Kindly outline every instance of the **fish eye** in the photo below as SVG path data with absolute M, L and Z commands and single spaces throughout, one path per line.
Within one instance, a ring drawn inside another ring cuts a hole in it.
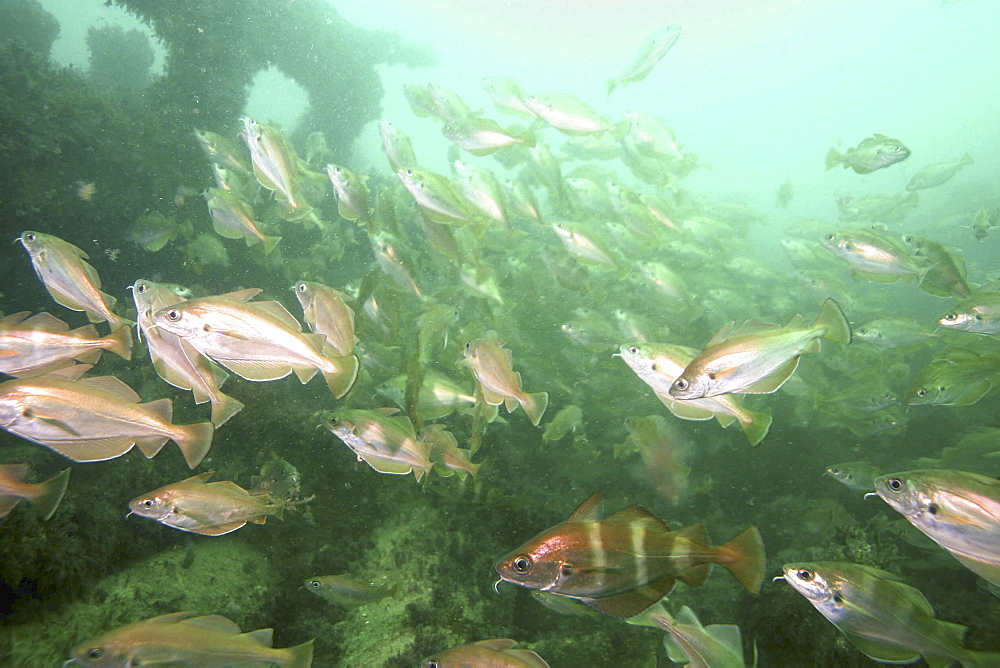
M 932 515 L 937 515 L 939 508 L 937 504 L 932 502 L 927 507 L 927 512 Z
M 25 233 L 24 237 L 26 241 L 32 242 L 36 240 L 36 236 L 35 233 L 30 232 L 26 234 Z
M 839 604 L 843 602 L 843 598 L 841 594 L 837 593 L 836 593 L 832 596 L 832 601 L 833 599 L 834 603 Z
M 923 388 L 922 388 L 916 392 L 916 396 L 922 397 L 926 396 L 927 392 L 927 390 Z
M 147 498 L 148 499 L 143 499 L 140 503 L 140 505 L 144 508 L 151 508 L 155 505 L 153 504 L 155 503 L 153 499 Z
M 887 487 L 893 491 L 898 491 L 902 490 L 903 486 L 903 481 L 898 478 L 890 478 L 886 481 Z
M 145 283 L 141 283 L 137 286 L 136 291 L 141 294 L 145 293 L 147 290 L 147 286 Z
M 674 387 L 679 390 L 682 391 L 686 390 L 689 386 L 688 380 L 681 378 L 674 380 Z
M 424 663 L 425 668 L 439 668 L 439 663 L 434 660 L 430 660 Z
M 836 237 L 836 235 L 832 233 L 829 233 L 823 236 L 828 241 L 834 241 Z
M 531 559 L 526 556 L 520 556 L 511 561 L 511 566 L 516 573 L 523 575 L 530 573 L 533 565 Z
M 103 648 L 99 647 L 95 647 L 87 650 L 86 654 L 88 658 L 93 659 L 99 659 L 103 656 L 104 652 Z
M 629 352 L 633 354 L 637 354 L 639 352 L 639 348 L 636 346 L 630 346 L 628 349 Z
M 831 467 L 833 468 L 828 469 L 830 473 L 836 475 L 840 474 L 841 471 L 839 467 Z
M 306 292 L 307 288 L 306 284 L 304 282 L 298 284 L 297 288 L 299 292 Z
M 809 582 L 813 580 L 814 576 L 813 572 L 809 570 L 805 569 L 801 569 L 795 574 L 799 579 L 805 582 Z
M 336 417 L 333 417 L 329 419 L 329 424 L 332 426 L 336 426 L 340 423 L 340 419 Z
M 167 319 L 173 322 L 179 321 L 181 315 L 179 309 L 170 309 L 166 314 Z
M 321 584 L 318 580 L 313 580 L 308 583 L 308 585 L 312 588 L 318 588 L 322 585 Z
M 570 564 L 563 564 L 561 567 L 561 573 L 562 577 L 571 577 L 574 572 L 573 566 Z

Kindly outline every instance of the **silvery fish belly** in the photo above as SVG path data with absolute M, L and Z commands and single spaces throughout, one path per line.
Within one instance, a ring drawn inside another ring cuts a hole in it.
M 300 324 L 277 302 L 244 303 L 250 295 L 240 293 L 196 299 L 163 309 L 154 314 L 155 325 L 184 339 L 200 352 L 245 379 L 256 381 L 276 380 L 294 372 L 302 383 L 308 382 L 318 370 L 323 376 L 335 397 L 340 398 L 349 390 L 357 376 L 359 362 L 356 356 L 329 357 L 321 353 L 325 340 L 321 335 L 302 333 Z

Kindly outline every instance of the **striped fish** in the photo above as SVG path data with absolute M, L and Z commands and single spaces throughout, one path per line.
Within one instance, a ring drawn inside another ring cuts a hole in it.
M 710 546 L 705 525 L 695 524 L 673 533 L 663 521 L 636 504 L 603 519 L 603 494 L 599 491 L 585 501 L 567 520 L 545 531 L 498 562 L 495 567 L 502 580 L 524 587 L 580 600 L 598 610 L 618 618 L 632 617 L 644 611 L 670 592 L 677 579 L 696 587 L 706 581 L 713 563 L 721 564 L 751 592 L 759 592 L 766 562 L 762 540 L 756 527 L 749 528 L 724 546 Z

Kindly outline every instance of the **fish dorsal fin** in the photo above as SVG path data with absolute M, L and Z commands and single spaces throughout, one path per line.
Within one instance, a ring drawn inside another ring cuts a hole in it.
M 682 606 L 675 618 L 675 623 L 691 626 L 698 629 L 702 629 L 704 627 L 693 611 L 687 606 Z
M 131 403 L 136 403 L 140 402 L 141 398 L 132 388 L 116 377 L 112 376 L 104 376 L 100 377 L 81 378 L 78 382 L 91 388 L 104 392 L 124 401 Z
M 273 643 L 273 628 L 264 628 L 243 634 L 244 637 L 249 639 L 258 644 L 268 647 L 272 647 Z
M 719 343 L 729 338 L 731 332 L 736 326 L 736 321 L 729 321 L 723 325 L 707 343 L 706 347 Z
M 232 492 L 245 496 L 250 496 L 250 494 L 243 488 L 231 481 L 220 481 L 211 484 L 219 488 L 227 489 Z
M 578 507 L 568 518 L 567 522 L 579 522 L 596 521 L 602 519 L 604 515 L 604 499 L 603 492 L 599 491 L 593 494 Z
M 796 313 L 790 320 L 786 326 L 786 329 L 803 329 L 808 328 L 809 325 L 805 318 L 800 314 Z
M 53 378 L 63 380 L 77 380 L 92 368 L 93 364 L 78 364 L 51 371 L 44 375 L 45 378 Z
M 31 311 L 22 311 L 8 315 L 0 319 L 0 324 L 19 324 L 31 315 Z
M 68 333 L 82 339 L 97 339 L 99 335 L 96 326 L 91 323 L 69 331 Z M 44 330 L 47 331 L 54 331 L 52 330 Z
M 745 336 L 772 333 L 781 329 L 781 327 L 775 324 L 752 320 L 743 322 L 738 326 L 732 329 L 727 339 L 731 339 L 740 336 Z
M 146 619 L 141 623 L 145 624 L 177 623 L 182 621 L 187 618 L 197 615 L 198 613 L 194 611 L 185 611 L 181 612 L 170 613 Z
M 180 482 L 186 483 L 197 484 L 206 482 L 217 472 L 213 471 L 209 471 L 207 472 L 195 475 L 183 480 Z
M 752 384 L 740 391 L 741 393 L 750 394 L 766 394 L 773 393 L 783 385 L 794 372 L 797 367 L 800 358 L 797 356 L 777 368 L 774 372 Z
M 265 301 L 261 302 L 255 302 L 251 305 L 259 311 L 264 312 L 267 316 L 277 320 L 284 326 L 296 332 L 302 332 L 301 325 L 287 310 L 283 305 L 276 301 Z M 325 337 L 321 337 L 320 341 L 325 340 Z
M 624 525 L 640 525 L 647 529 L 656 530 L 669 531 L 669 527 L 659 518 L 653 515 L 646 509 L 638 505 L 632 505 L 621 510 L 608 517 L 604 520 L 606 523 Z
M 25 319 L 22 324 L 38 331 L 55 332 L 65 332 L 69 330 L 67 323 L 47 312 L 42 312 Z M 96 335 L 96 328 L 93 333 Z
M 217 614 L 186 618 L 180 621 L 184 624 L 198 627 L 229 635 L 236 635 L 241 633 L 241 629 L 236 623 L 221 615 Z
M 498 651 L 502 651 L 514 648 L 517 644 L 517 641 L 510 639 L 489 639 L 472 643 L 475 645 L 485 647 L 492 650 Z
M 262 292 L 262 289 L 252 288 L 226 293 L 220 296 L 240 302 L 247 302 Z
M 549 668 L 549 664 L 542 659 L 538 654 L 531 650 L 525 649 L 507 649 L 505 654 L 519 661 L 529 668 Z

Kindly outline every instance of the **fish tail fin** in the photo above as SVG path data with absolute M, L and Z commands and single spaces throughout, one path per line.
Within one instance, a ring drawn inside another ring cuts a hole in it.
M 218 428 L 243 409 L 245 405 L 233 397 L 219 392 L 218 400 L 212 402 L 212 409 L 211 422 Z
M 39 483 L 38 491 L 38 495 L 30 499 L 42 514 L 44 520 L 50 519 L 59 505 L 65 493 L 68 486 L 71 468 L 68 468 L 63 471 L 52 478 L 42 483 Z
M 610 79 L 606 82 L 607 88 L 607 97 L 609 97 L 613 91 L 618 85 L 618 80 L 614 79 Z
M 846 317 L 838 303 L 832 298 L 827 298 L 823 304 L 817 317 L 813 324 L 813 328 L 822 327 L 826 330 L 821 337 L 840 343 L 849 344 L 852 337 L 851 329 Z
M 131 360 L 132 354 L 132 341 L 131 328 L 126 325 L 115 330 L 106 338 L 110 344 L 106 349 L 118 355 L 126 360 Z
M 281 236 L 270 236 L 265 235 L 262 239 L 263 252 L 265 256 L 269 255 L 275 248 L 282 238 Z
M 826 170 L 830 170 L 843 162 L 843 155 L 835 148 L 830 148 L 826 156 L 825 165 Z
M 174 439 L 181 451 L 189 468 L 193 469 L 197 467 L 207 454 L 211 446 L 214 433 L 214 425 L 210 422 L 176 426 L 181 433 Z
M 745 411 L 740 418 L 740 424 L 749 442 L 752 446 L 757 446 L 766 436 L 772 423 L 772 416 L 770 412 L 766 411 Z
M 973 159 L 969 153 L 966 153 L 963 157 L 961 162 L 963 165 L 967 165 L 974 164 L 974 163 Z
M 325 380 L 334 397 L 339 400 L 351 389 L 358 375 L 360 364 L 356 355 L 341 357 L 333 357 L 327 358 L 332 364 L 334 368 L 330 371 L 322 371 Z
M 304 643 L 287 649 L 288 655 L 288 661 L 282 664 L 288 668 L 310 668 L 312 664 L 314 647 L 313 649 L 314 638 Z
M 283 520 L 283 515 L 285 510 L 288 503 L 288 499 L 284 499 L 274 504 L 271 509 L 271 514 L 279 520 Z
M 726 557 L 717 562 L 725 568 L 742 584 L 752 593 L 759 593 L 765 572 L 766 560 L 762 538 L 757 527 L 752 526 L 731 541 L 719 547 L 718 551 L 726 553 Z
M 539 393 L 526 393 L 521 401 L 522 407 L 534 426 L 538 427 L 548 404 L 548 396 L 547 392 L 541 392 Z

